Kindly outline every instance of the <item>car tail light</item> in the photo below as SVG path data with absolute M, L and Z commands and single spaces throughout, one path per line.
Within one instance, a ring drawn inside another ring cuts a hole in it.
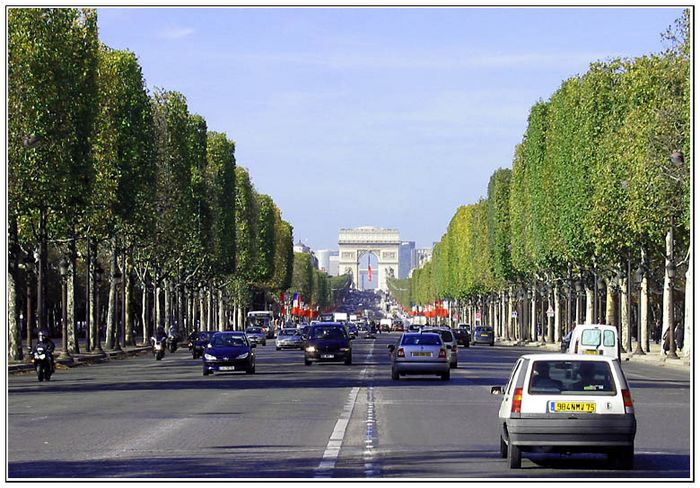
M 629 414 L 633 414 L 634 412 L 634 408 L 632 399 L 630 391 L 626 389 L 622 389 L 622 395 L 625 409 L 625 413 Z
M 521 411 L 522 395 L 522 388 L 515 388 L 514 394 L 513 395 L 513 399 L 511 411 L 513 413 L 520 413 Z
M 438 358 L 445 358 L 447 357 L 446 350 L 444 349 L 440 349 Z
M 399 348 L 397 352 L 397 357 L 405 357 L 405 352 L 403 348 Z

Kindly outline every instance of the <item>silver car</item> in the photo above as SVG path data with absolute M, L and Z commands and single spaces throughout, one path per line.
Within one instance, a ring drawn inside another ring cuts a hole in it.
M 436 333 L 440 335 L 449 353 L 450 361 L 450 368 L 454 369 L 458 367 L 458 345 L 455 336 L 449 328 L 436 327 L 434 328 L 426 327 L 421 329 L 421 333 Z
M 262 328 L 263 327 L 248 327 L 245 332 L 246 337 L 247 337 L 249 342 L 253 344 L 260 344 L 264 346 L 266 345 L 266 335 Z
M 286 328 L 279 331 L 276 341 L 276 350 L 280 351 L 279 350 L 287 348 L 300 349 L 304 350 L 304 343 L 303 338 L 299 330 L 290 328 Z
M 396 345 L 388 345 L 392 362 L 392 380 L 399 380 L 399 377 L 407 374 L 438 375 L 446 382 L 450 377 L 450 368 L 448 351 L 445 346 L 440 335 L 435 333 L 403 333 Z

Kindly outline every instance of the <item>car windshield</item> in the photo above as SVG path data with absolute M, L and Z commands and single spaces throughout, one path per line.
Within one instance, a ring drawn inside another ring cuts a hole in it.
M 616 392 L 612 374 L 609 363 L 605 361 L 570 361 L 548 360 L 538 360 L 533 363 L 529 387 L 529 393 L 536 394 L 568 394 L 581 395 L 612 394 Z
M 475 333 L 488 333 L 492 332 L 492 329 L 487 327 L 478 327 L 475 329 Z
M 259 327 L 250 327 L 246 329 L 247 334 L 248 333 L 262 333 L 262 329 Z
M 211 341 L 212 346 L 242 346 L 246 345 L 245 339 L 239 335 L 215 335 Z
M 282 330 L 281 332 L 280 330 L 279 336 L 295 336 L 299 334 L 300 333 L 296 330 Z
M 345 335 L 340 327 L 314 327 L 312 331 L 311 337 L 314 339 L 344 339 Z
M 442 343 L 441 339 L 439 335 L 435 333 L 425 333 L 421 334 L 408 334 L 404 335 L 400 345 L 441 345 Z
M 581 338 L 581 344 L 585 346 L 599 346 L 601 343 L 601 331 L 598 329 L 586 329 L 582 331 Z

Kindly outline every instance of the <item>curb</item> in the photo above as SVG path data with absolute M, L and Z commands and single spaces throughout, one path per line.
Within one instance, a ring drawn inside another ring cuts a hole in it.
M 69 368 L 82 366 L 88 364 L 94 364 L 106 362 L 116 359 L 123 359 L 127 357 L 133 357 L 151 351 L 151 346 L 139 346 L 119 351 L 106 351 L 99 353 L 79 354 L 70 359 L 56 359 L 56 365 L 60 365 Z M 23 362 L 17 363 L 8 364 L 7 371 L 11 374 L 29 371 L 33 371 L 34 367 L 32 364 Z M 59 352 L 56 357 L 60 354 Z

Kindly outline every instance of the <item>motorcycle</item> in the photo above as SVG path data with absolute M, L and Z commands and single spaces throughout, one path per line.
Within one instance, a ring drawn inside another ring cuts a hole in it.
M 171 335 L 169 335 L 166 340 L 166 344 L 168 349 L 170 353 L 174 353 L 177 349 L 178 344 L 178 340 L 177 336 Z
M 51 353 L 47 351 L 45 347 L 41 346 L 37 346 L 36 350 L 33 354 L 32 361 L 37 373 L 38 381 L 42 382 L 45 378 L 48 382 L 52 374 L 52 368 Z
M 152 345 L 154 355 L 156 360 L 160 360 L 164 357 L 165 349 L 164 338 L 157 339 L 153 336 L 151 339 L 153 346 Z

